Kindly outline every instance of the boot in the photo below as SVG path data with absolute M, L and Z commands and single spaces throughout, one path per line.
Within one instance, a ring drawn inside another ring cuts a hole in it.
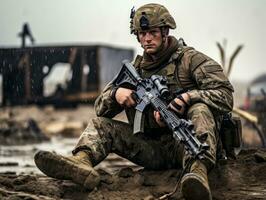
M 55 153 L 50 152 L 46 151 L 40 151 L 35 154 L 34 159 L 36 166 L 45 174 L 50 177 L 63 180 L 71 180 L 76 183 L 81 185 L 90 190 L 94 189 L 98 185 L 100 181 L 100 177 L 96 170 L 93 167 L 89 159 L 89 156 L 85 152 L 79 151 L 76 155 L 72 156 L 62 156 Z
M 187 200 L 212 200 L 212 197 L 209 185 L 208 183 L 207 170 L 205 166 L 202 162 L 198 161 L 195 161 L 192 165 L 190 171 L 190 172 L 183 176 L 182 180 L 181 181 L 181 191 L 183 195 L 183 197 Z

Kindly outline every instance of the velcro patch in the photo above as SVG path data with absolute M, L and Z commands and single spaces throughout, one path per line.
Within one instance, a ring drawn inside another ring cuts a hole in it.
M 204 68 L 206 71 L 206 72 L 210 73 L 214 72 L 223 71 L 222 67 L 219 65 L 205 65 Z
M 199 53 L 198 53 L 193 56 L 192 57 L 190 65 L 191 66 L 191 70 L 192 72 L 199 66 L 207 60 L 207 59 L 203 54 Z

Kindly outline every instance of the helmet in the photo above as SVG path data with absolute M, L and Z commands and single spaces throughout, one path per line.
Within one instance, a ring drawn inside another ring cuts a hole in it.
M 176 24 L 173 18 L 170 14 L 169 12 L 163 5 L 157 4 L 151 3 L 153 4 L 148 4 L 144 5 L 138 9 L 135 13 L 134 8 L 133 9 L 132 7 L 130 19 L 131 17 L 130 27 L 131 33 L 137 34 L 137 31 L 143 30 L 147 30 L 152 28 L 161 27 L 168 27 L 172 29 L 176 29 Z

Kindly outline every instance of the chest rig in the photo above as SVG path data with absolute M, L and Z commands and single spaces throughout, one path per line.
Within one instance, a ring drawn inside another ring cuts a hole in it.
M 177 51 L 175 51 L 167 62 L 158 68 L 152 69 L 144 69 L 140 68 L 140 64 L 143 58 L 142 56 L 137 56 L 136 60 L 134 65 L 138 72 L 141 76 L 143 78 L 149 78 L 154 74 L 163 76 L 167 78 L 167 85 L 171 95 L 171 98 L 173 98 L 179 93 L 181 93 L 190 88 L 185 85 L 187 84 L 183 84 L 183 79 L 185 73 L 183 71 L 180 67 L 182 65 L 181 60 L 185 52 L 186 52 L 193 49 L 192 47 L 189 47 L 179 44 Z M 181 42 L 183 42 L 182 39 Z
M 176 51 L 170 56 L 169 60 L 160 66 L 156 68 L 150 69 L 144 69 L 140 67 L 143 60 L 143 57 L 139 55 L 135 58 L 134 66 L 142 78 L 149 78 L 153 75 L 160 75 L 166 77 L 167 81 L 167 85 L 170 92 L 169 102 L 176 97 L 177 94 L 184 92 L 189 88 L 182 83 L 187 82 L 181 80 L 188 80 L 186 70 L 183 70 L 185 65 L 182 62 L 184 53 L 194 48 L 185 46 L 183 39 L 178 39 L 178 47 Z M 153 109 L 148 109 L 145 115 L 145 130 L 151 129 L 154 134 L 154 128 L 160 132 L 164 132 L 167 130 L 161 131 L 161 129 L 155 121 L 153 115 Z M 135 111 L 134 109 L 127 109 L 126 112 L 129 122 L 133 124 L 134 119 Z M 181 74 L 186 74 L 185 76 Z M 182 77 L 186 77 L 185 79 Z

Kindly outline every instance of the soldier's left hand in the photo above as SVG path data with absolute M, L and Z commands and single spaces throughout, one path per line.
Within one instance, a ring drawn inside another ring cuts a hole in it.
M 190 101 L 190 96 L 186 93 L 184 93 L 178 96 L 169 103 L 168 108 L 172 110 L 179 115 L 181 115 L 182 116 L 185 112 L 189 105 Z
M 154 111 L 154 117 L 157 124 L 161 127 L 165 127 L 166 125 L 163 120 L 162 120 L 159 112 L 158 111 Z

